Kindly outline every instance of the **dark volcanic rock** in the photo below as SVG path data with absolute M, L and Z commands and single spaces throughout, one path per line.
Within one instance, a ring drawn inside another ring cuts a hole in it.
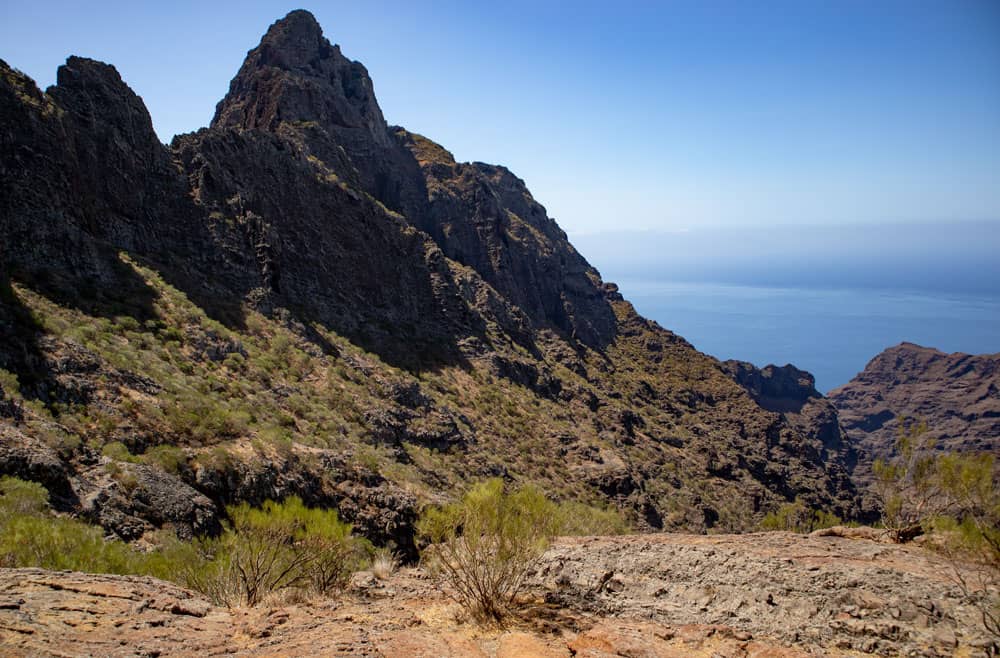
M 428 205 L 412 218 L 415 224 L 433 237 L 449 257 L 471 267 L 538 323 L 551 325 L 591 346 L 602 347 L 612 340 L 616 330 L 614 316 L 607 301 L 599 275 L 569 243 L 565 234 L 534 199 L 522 181 L 505 168 L 481 163 L 456 163 L 449 152 L 422 136 L 397 128 L 396 137 L 418 161 L 426 181 Z
M 811 373 L 801 370 L 790 364 L 780 367 L 771 364 L 761 369 L 747 362 L 729 360 L 722 363 L 726 372 L 751 394 L 755 401 L 767 410 L 780 413 L 789 412 L 799 412 L 809 400 L 822 396 L 815 388 L 815 380 Z
M 776 503 L 802 495 L 811 503 L 848 515 L 855 504 L 835 417 L 800 371 L 743 372 L 743 388 L 683 339 L 638 315 L 613 284 L 604 284 L 518 177 L 501 166 L 456 162 L 446 150 L 421 136 L 385 124 L 366 69 L 326 40 L 311 14 L 297 10 L 272 26 L 241 67 L 209 128 L 160 144 L 143 103 L 109 65 L 74 57 L 59 69 L 58 84 L 43 93 L 25 76 L 0 62 L 0 367 L 18 377 L 18 405 L 0 398 L 4 470 L 46 483 L 67 511 L 83 512 L 126 538 L 169 524 L 184 534 L 214 530 L 225 504 L 297 495 L 310 504 L 334 507 L 364 535 L 413 555 L 413 524 L 419 504 L 447 499 L 474 478 L 492 475 L 537 483 L 567 498 L 615 504 L 640 528 L 748 529 Z M 102 461 L 98 449 L 116 441 L 146 463 L 145 450 L 160 445 L 181 447 L 188 461 L 175 476 L 153 466 Z
M 41 483 L 48 489 L 51 495 L 62 500 L 53 502 L 65 503 L 74 497 L 70 481 L 70 468 L 56 451 L 39 440 L 26 434 L 16 427 L 0 425 L 0 474 Z
M 178 476 L 169 474 L 158 468 L 143 464 L 118 463 L 112 472 L 103 464 L 83 472 L 74 481 L 74 487 L 81 502 L 82 513 L 125 540 L 137 539 L 153 528 L 171 527 L 182 539 L 190 539 L 196 535 L 217 535 L 221 530 L 219 515 L 211 500 L 183 482 Z
M 815 379 L 811 373 L 801 370 L 790 364 L 780 367 L 772 365 L 759 369 L 747 362 L 729 360 L 722 363 L 723 369 L 763 408 L 782 415 L 805 441 L 804 448 L 812 452 L 819 461 L 825 464 L 842 479 L 846 480 L 856 466 L 858 458 L 855 446 L 848 438 L 841 426 L 837 410 L 832 402 L 821 395 L 815 388 Z
M 336 179 L 359 188 L 431 236 L 448 257 L 470 267 L 539 326 L 551 326 L 592 346 L 605 346 L 615 335 L 614 316 L 604 296 L 599 274 L 570 246 L 565 234 L 530 195 L 523 182 L 504 168 L 480 163 L 457 164 L 443 148 L 405 130 L 387 126 L 376 99 L 373 84 L 364 65 L 345 58 L 338 47 L 326 40 L 311 13 L 295 10 L 269 28 L 258 47 L 251 51 L 218 108 L 211 127 L 277 132 L 298 145 Z
M 1000 354 L 987 355 L 949 354 L 910 343 L 904 343 L 886 350 L 871 360 L 863 371 L 847 384 L 831 392 L 829 398 L 837 408 L 841 422 L 849 437 L 860 445 L 865 453 L 862 477 L 869 477 L 871 460 L 891 456 L 899 427 L 898 418 L 903 417 L 924 421 L 939 449 L 989 452 L 1000 456 Z
M 284 453 L 260 454 L 244 452 L 222 464 L 199 463 L 185 474 L 191 485 L 220 503 L 231 504 L 242 502 L 258 505 L 269 499 L 280 500 L 289 495 L 297 495 L 308 505 L 338 509 L 341 518 L 351 523 L 357 532 L 380 545 L 390 543 L 408 559 L 415 559 L 414 528 L 417 517 L 417 503 L 413 496 L 375 472 L 351 463 L 342 455 L 330 451 L 301 449 Z

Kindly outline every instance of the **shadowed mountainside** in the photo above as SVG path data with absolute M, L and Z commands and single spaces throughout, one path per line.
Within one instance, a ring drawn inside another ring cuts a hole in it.
M 553 497 L 618 508 L 639 529 L 750 529 L 768 510 L 796 497 L 848 517 L 857 512 L 848 451 L 814 426 L 810 413 L 775 408 L 744 390 L 720 363 L 643 317 L 578 254 L 519 179 L 501 166 L 456 163 L 447 150 L 420 136 L 385 124 L 366 70 L 327 41 L 309 12 L 296 11 L 272 25 L 238 72 L 210 127 L 160 145 L 144 105 L 110 65 L 71 56 L 47 91 L 0 62 L 0 217 L 2 284 L 0 364 L 0 471 L 46 483 L 58 507 L 88 518 L 127 540 L 166 526 L 184 535 L 216 529 L 226 503 L 299 495 L 309 504 L 333 506 L 375 543 L 393 542 L 412 555 L 412 525 L 419 505 L 448 498 L 471 481 L 492 476 L 537 483 Z

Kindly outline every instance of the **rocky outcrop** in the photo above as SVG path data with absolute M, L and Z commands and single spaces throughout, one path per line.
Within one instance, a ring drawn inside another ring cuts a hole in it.
M 765 637 L 828 656 L 835 649 L 860 652 L 864 654 L 950 656 L 963 647 L 984 656 L 996 642 L 980 624 L 975 606 L 960 595 L 949 575 L 953 569 L 939 557 L 920 548 L 833 537 L 810 537 L 781 533 L 760 533 L 751 535 L 702 537 L 667 535 L 642 537 L 565 539 L 550 549 L 536 579 L 549 603 L 617 619 L 646 618 L 673 624 L 719 624 L 741 632 L 744 639 Z
M 427 205 L 412 217 L 415 224 L 432 236 L 450 258 L 473 268 L 489 283 L 541 325 L 550 325 L 592 347 L 605 347 L 616 334 L 614 314 L 606 300 L 599 275 L 569 243 L 565 234 L 534 199 L 522 181 L 505 168 L 481 163 L 456 163 L 450 153 L 423 136 L 397 129 L 394 135 L 419 163 L 427 191 Z
M 5 426 L 0 423 L 0 475 L 10 476 L 41 483 L 47 488 L 51 496 L 63 499 L 64 504 L 75 497 L 70 482 L 71 469 L 56 451 L 37 438 L 27 435 L 17 426 Z
M 761 407 L 775 413 L 781 414 L 792 427 L 801 435 L 823 463 L 838 466 L 841 477 L 847 477 L 854 471 L 858 458 L 855 444 L 849 440 L 841 426 L 837 410 L 831 401 L 823 397 L 815 387 L 815 380 L 811 373 L 801 370 L 790 364 L 780 367 L 771 364 L 761 369 L 747 362 L 729 360 L 722 363 L 723 370 L 748 392 Z
M 420 569 L 402 569 L 383 581 L 361 571 L 336 601 L 275 596 L 257 608 L 225 610 L 188 591 L 156 579 L 0 568 L 0 653 L 7 655 L 323 655 L 548 658 L 631 656 L 744 658 L 748 656 L 794 657 L 848 655 L 990 656 L 997 650 L 996 641 L 980 627 L 977 611 L 948 579 L 949 566 L 921 548 L 838 538 L 768 533 L 733 536 L 660 535 L 644 537 L 565 538 L 557 541 L 544 556 L 531 583 L 523 612 L 508 629 L 481 627 L 464 621 L 461 609 Z
M 810 373 L 801 370 L 790 364 L 780 367 L 771 364 L 760 370 L 750 363 L 734 360 L 727 360 L 722 365 L 725 371 L 745 389 L 749 392 L 756 402 L 769 411 L 780 413 L 788 412 L 797 413 L 810 401 L 822 397 L 815 387 L 815 379 Z
M 139 539 L 152 530 L 163 528 L 171 529 L 181 539 L 190 540 L 198 536 L 216 536 L 222 531 L 219 512 L 211 500 L 187 484 L 178 476 L 148 464 L 113 463 L 106 461 L 82 472 L 72 480 L 76 495 L 80 500 L 80 511 L 83 516 L 97 523 L 126 541 Z
M 372 469 L 354 463 L 335 451 L 301 448 L 295 450 L 259 452 L 249 445 L 230 446 L 224 460 L 214 459 L 210 451 L 197 455 L 183 476 L 190 485 L 221 504 L 247 503 L 258 506 L 267 500 L 280 500 L 289 495 L 297 495 L 309 506 L 337 509 L 341 519 L 353 524 L 356 532 L 379 545 L 390 545 L 407 559 L 417 559 L 417 553 L 414 541 L 414 528 L 417 518 L 417 502 L 412 495 L 386 479 Z
M 842 424 L 848 436 L 860 446 L 864 454 L 861 477 L 869 477 L 871 462 L 877 458 L 889 458 L 893 453 L 900 417 L 925 422 L 937 448 L 942 450 L 986 452 L 1000 456 L 1000 354 L 988 355 L 949 354 L 910 343 L 903 343 L 886 350 L 871 360 L 862 372 L 847 384 L 830 392 L 829 398 L 836 407 Z
M 228 95 L 218 104 L 212 128 L 277 133 L 299 145 L 308 158 L 321 163 L 328 176 L 359 189 L 431 236 L 448 258 L 470 267 L 538 326 L 551 326 L 591 346 L 604 346 L 615 336 L 614 316 L 602 293 L 599 275 L 569 244 L 565 235 L 531 196 L 523 182 L 504 168 L 481 164 L 457 164 L 443 148 L 405 130 L 387 126 L 375 97 L 373 84 L 364 66 L 347 58 L 323 36 L 321 28 L 309 12 L 294 11 L 270 27 L 258 47 L 251 51 L 231 84 Z

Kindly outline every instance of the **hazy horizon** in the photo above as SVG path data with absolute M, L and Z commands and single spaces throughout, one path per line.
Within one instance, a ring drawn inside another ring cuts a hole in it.
M 700 227 L 677 231 L 611 231 L 569 234 L 570 241 L 607 280 L 622 278 L 724 283 L 776 287 L 843 288 L 873 288 L 961 293 L 1000 294 L 1000 221 L 971 221 L 961 222 L 878 223 L 829 226 Z
M 821 393 L 846 383 L 882 350 L 906 341 L 948 352 L 1000 353 L 1000 224 L 993 222 L 930 223 L 857 225 L 847 233 L 840 227 L 791 226 L 760 228 L 706 228 L 672 232 L 626 231 L 570 235 L 573 245 L 644 314 L 693 343 L 695 347 L 720 359 L 739 359 L 760 366 L 792 364 L 813 374 Z

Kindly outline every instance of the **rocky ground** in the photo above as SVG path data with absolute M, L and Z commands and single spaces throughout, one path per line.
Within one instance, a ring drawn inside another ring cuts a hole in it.
M 549 550 L 533 584 L 533 600 L 507 629 L 485 629 L 462 619 L 461 612 L 419 569 L 402 569 L 384 582 L 367 573 L 356 574 L 350 592 L 339 600 L 279 601 L 250 610 L 226 610 L 174 585 L 151 579 L 13 569 L 0 570 L 0 653 L 7 655 L 100 655 L 104 656 L 221 655 L 484 656 L 513 658 L 519 656 L 676 656 L 941 655 L 994 656 L 998 646 L 977 627 L 974 610 L 962 602 L 959 591 L 948 578 L 948 566 L 919 547 L 890 545 L 868 540 L 770 533 L 733 536 L 664 535 L 561 539 Z

